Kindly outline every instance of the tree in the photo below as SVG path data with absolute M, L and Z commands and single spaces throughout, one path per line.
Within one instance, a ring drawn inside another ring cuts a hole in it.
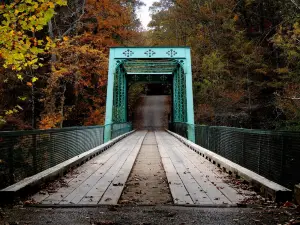
M 2 60 L 2 64 L 5 69 L 5 71 L 3 79 L 5 83 L 11 82 L 12 77 L 8 75 L 14 73 L 18 80 L 29 87 L 30 87 L 32 118 L 31 124 L 34 129 L 35 126 L 35 82 L 39 79 L 36 76 L 35 72 L 38 68 L 44 66 L 41 62 L 41 54 L 44 54 L 50 50 L 54 45 L 51 39 L 46 37 L 40 37 L 40 34 L 54 14 L 55 6 L 67 4 L 65 0 L 40 0 L 36 1 L 28 0 L 20 0 L 18 1 L 13 1 L 9 4 L 2 4 L 1 6 L 0 16 L 2 20 L 0 27 L 0 57 Z M 23 109 L 18 105 L 10 105 L 5 111 L 5 116 L 1 116 L 1 120 L 5 122 L 5 117 L 9 117 Z M 21 96 L 17 96 L 18 99 L 25 101 L 27 97 Z
M 76 125 L 92 125 L 103 124 L 104 120 L 106 89 L 108 62 L 108 49 L 110 46 L 123 45 L 128 43 L 137 36 L 138 26 L 135 15 L 135 8 L 141 5 L 140 1 L 110 0 L 97 1 L 93 0 L 86 0 L 86 3 L 75 20 L 77 24 L 67 28 L 65 32 L 60 28 L 53 28 L 54 33 L 70 33 L 69 38 L 56 47 L 53 53 L 56 60 L 52 62 L 52 71 L 48 80 L 48 84 L 45 90 L 43 101 L 45 108 L 40 123 L 40 128 L 48 128 Z

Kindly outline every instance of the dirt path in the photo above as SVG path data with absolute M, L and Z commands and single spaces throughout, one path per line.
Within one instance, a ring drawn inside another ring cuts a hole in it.
M 120 204 L 141 204 L 145 205 L 172 204 L 172 199 L 167 180 L 165 172 L 162 165 L 161 158 L 159 153 L 155 136 L 153 132 L 148 132 L 145 138 L 130 175 L 122 195 L 119 201 Z

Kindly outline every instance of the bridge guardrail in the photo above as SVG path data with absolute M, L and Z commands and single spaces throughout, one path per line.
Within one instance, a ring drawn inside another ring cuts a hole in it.
M 300 183 L 300 173 L 298 172 L 300 163 L 300 132 L 278 131 L 272 131 L 237 128 L 233 127 L 211 126 L 181 123 L 174 123 L 170 125 L 170 130 L 186 138 L 189 126 L 193 127 L 195 131 L 195 143 L 228 159 L 262 176 L 286 187 L 293 189 L 294 185 Z
M 40 130 L 16 131 L 6 131 L 0 132 L 0 189 L 17 182 L 27 177 L 35 174 L 47 169 L 98 146 L 104 143 L 105 126 L 111 126 L 112 139 L 132 130 L 132 125 L 129 123 L 122 123 L 103 126 L 71 127 L 58 129 Z

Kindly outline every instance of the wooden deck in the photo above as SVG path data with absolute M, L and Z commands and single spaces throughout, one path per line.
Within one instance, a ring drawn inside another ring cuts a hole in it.
M 53 193 L 49 193 L 47 190 L 41 191 L 33 196 L 33 201 L 43 204 L 116 204 L 123 190 L 125 184 L 140 148 L 143 140 L 147 132 L 145 131 L 135 132 L 135 133 L 124 139 L 103 153 L 89 161 L 77 169 L 77 176 L 64 177 L 63 179 L 67 184 L 66 186 L 60 188 Z
M 75 170 L 71 175 L 67 175 L 62 179 L 66 185 L 60 186 L 55 190 L 50 191 L 46 188 L 36 194 L 32 197 L 35 202 L 43 204 L 117 204 L 138 154 L 143 144 L 147 144 L 147 140 L 143 143 L 147 131 L 138 131 L 122 140 L 106 151 L 94 158 Z M 188 148 L 177 139 L 166 132 L 162 131 L 156 131 L 155 135 L 159 151 L 168 181 L 174 204 L 209 205 L 234 204 L 246 198 L 241 192 L 233 188 L 224 182 L 225 174 L 219 172 L 219 168 Z
M 214 165 L 190 149 L 174 137 L 167 133 L 157 131 L 156 136 L 158 146 L 166 173 L 173 198 L 175 204 L 185 204 L 208 205 L 236 204 L 245 198 L 245 196 L 225 182 L 226 174 L 220 172 L 218 167 Z

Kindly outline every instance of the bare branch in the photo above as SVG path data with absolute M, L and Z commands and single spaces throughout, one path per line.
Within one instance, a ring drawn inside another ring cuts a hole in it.
M 300 8 L 300 7 L 296 2 L 295 0 L 290 0 L 299 10 Z

